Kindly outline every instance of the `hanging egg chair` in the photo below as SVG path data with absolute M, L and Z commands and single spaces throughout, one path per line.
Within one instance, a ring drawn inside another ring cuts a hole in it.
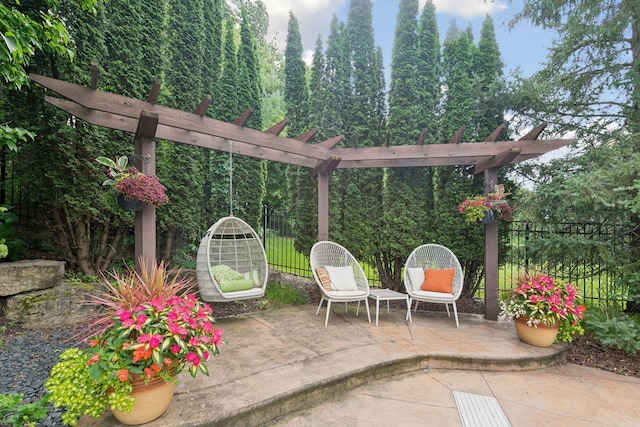
M 207 233 L 201 241 L 197 256 L 197 278 L 201 299 L 208 302 L 226 302 L 263 297 L 265 293 L 268 273 L 268 265 L 265 252 L 257 233 L 245 221 L 232 216 L 222 218 L 209 228 Z

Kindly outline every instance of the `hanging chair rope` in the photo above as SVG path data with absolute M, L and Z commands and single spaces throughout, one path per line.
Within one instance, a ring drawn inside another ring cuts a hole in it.
M 230 214 L 229 216 L 233 217 L 233 147 L 232 140 L 229 140 L 229 208 Z

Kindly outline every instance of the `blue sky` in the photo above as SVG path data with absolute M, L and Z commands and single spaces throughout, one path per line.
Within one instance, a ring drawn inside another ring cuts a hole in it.
M 494 21 L 497 39 L 505 66 L 504 72 L 508 75 L 518 68 L 527 76 L 541 68 L 540 64 L 544 62 L 553 37 L 549 32 L 522 23 L 510 32 L 506 27 L 506 21 L 522 8 L 522 2 L 517 0 L 434 0 L 440 35 L 444 37 L 452 19 L 456 20 L 458 28 L 463 29 L 471 24 L 477 44 L 482 23 L 488 13 Z M 264 0 L 270 19 L 269 39 L 277 35 L 279 46 L 284 47 L 286 36 L 289 10 L 293 12 L 299 22 L 304 49 L 310 57 L 317 38 L 321 34 L 325 49 L 331 19 L 334 13 L 345 22 L 349 4 L 349 0 Z M 373 0 L 373 23 L 377 45 L 381 47 L 384 55 L 385 69 L 388 75 L 398 9 L 399 0 Z M 424 5 L 425 0 L 420 0 L 420 11 Z

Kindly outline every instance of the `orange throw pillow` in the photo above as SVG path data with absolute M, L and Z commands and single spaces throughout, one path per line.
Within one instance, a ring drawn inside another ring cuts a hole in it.
M 317 275 L 323 287 L 326 291 L 330 291 L 332 290 L 331 285 L 331 281 L 329 275 L 327 271 L 324 267 L 317 267 L 316 270 Z
M 452 269 L 435 270 L 427 269 L 424 270 L 424 281 L 421 287 L 421 290 L 426 291 L 438 292 L 452 294 L 453 292 L 453 279 L 456 271 L 452 268 Z

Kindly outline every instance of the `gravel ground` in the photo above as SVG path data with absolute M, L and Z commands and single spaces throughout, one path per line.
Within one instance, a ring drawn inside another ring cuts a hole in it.
M 68 326 L 51 329 L 29 329 L 8 322 L 0 316 L 0 339 L 3 343 L 0 347 L 0 394 L 24 393 L 24 403 L 38 401 L 44 394 L 44 384 L 52 367 L 58 360 L 59 355 L 64 349 L 77 345 L 80 337 L 87 336 L 80 327 Z M 601 369 L 625 375 L 640 377 L 640 355 L 630 356 L 621 351 L 607 347 L 593 340 L 592 336 L 586 335 L 578 338 L 569 347 L 568 358 L 569 362 Z M 213 313 L 217 318 L 221 318 L 262 309 L 257 303 L 248 301 L 240 304 L 232 303 L 215 304 Z M 461 299 L 457 305 L 460 313 L 483 313 L 482 301 Z M 45 427 L 58 427 L 63 425 L 60 418 L 61 412 L 50 406 L 48 416 L 39 425 Z M 418 309 L 432 311 L 444 309 L 443 305 L 423 305 Z

